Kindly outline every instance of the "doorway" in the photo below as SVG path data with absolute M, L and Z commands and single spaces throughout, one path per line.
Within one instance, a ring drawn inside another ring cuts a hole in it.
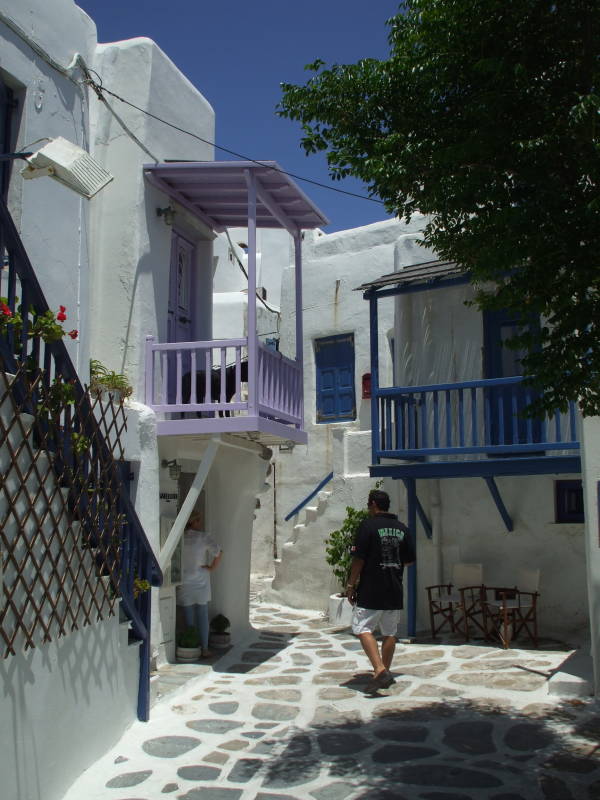
M 193 290 L 194 245 L 174 230 L 172 237 L 169 282 L 169 290 L 167 324 L 167 342 L 188 342 L 192 340 L 193 334 L 193 308 L 192 304 Z M 176 354 L 173 352 L 168 354 L 168 403 L 176 403 L 176 387 L 177 365 Z M 182 354 L 182 376 L 190 371 L 190 352 Z
M 529 420 L 523 416 L 523 409 L 536 398 L 536 393 L 529 387 L 518 385 L 491 387 L 487 389 L 491 409 L 489 439 L 492 445 L 504 445 L 534 443 L 542 441 L 542 425 L 539 419 Z M 484 311 L 483 316 L 484 348 L 484 375 L 486 379 L 519 376 L 523 375 L 522 359 L 527 352 L 522 349 L 513 349 L 506 346 L 505 342 L 527 327 L 539 326 L 539 321 L 535 316 L 525 320 L 515 313 L 509 313 L 506 309 L 497 311 Z

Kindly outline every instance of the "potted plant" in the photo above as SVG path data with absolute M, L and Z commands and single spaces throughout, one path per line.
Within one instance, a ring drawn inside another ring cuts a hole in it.
M 90 362 L 90 380 L 89 391 L 94 397 L 101 398 L 111 397 L 114 402 L 119 403 L 122 399 L 126 399 L 133 393 L 133 388 L 124 374 L 110 370 L 97 360 L 93 359 Z
M 230 646 L 230 623 L 229 619 L 222 614 L 218 614 L 211 620 L 210 627 L 210 645 L 216 649 L 223 649 Z
M 201 650 L 199 634 L 196 628 L 192 627 L 186 627 L 179 635 L 177 641 L 176 655 L 179 662 L 186 663 L 194 662 L 200 660 Z
M 368 512 L 365 508 L 360 510 L 347 506 L 346 511 L 346 516 L 340 529 L 331 532 L 326 542 L 326 561 L 333 569 L 333 573 L 339 585 L 339 591 L 331 595 L 329 601 L 328 616 L 330 623 L 340 626 L 346 627 L 350 624 L 352 613 L 352 607 L 346 596 L 346 587 L 349 581 L 352 560 L 351 549 L 359 524 L 368 517 Z

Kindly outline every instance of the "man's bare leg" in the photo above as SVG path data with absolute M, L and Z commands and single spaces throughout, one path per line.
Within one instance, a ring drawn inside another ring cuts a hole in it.
M 382 653 L 381 658 L 385 669 L 390 670 L 395 650 L 396 642 L 395 636 L 384 636 L 381 649 Z
M 387 669 L 387 668 L 379 652 L 378 644 L 373 634 L 369 632 L 364 632 L 366 633 L 359 634 L 358 637 L 365 653 L 369 659 L 373 668 L 375 678 Z

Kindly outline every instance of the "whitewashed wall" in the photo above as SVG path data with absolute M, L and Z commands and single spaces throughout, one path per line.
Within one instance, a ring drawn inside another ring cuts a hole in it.
M 170 204 L 167 196 L 149 185 L 143 177 L 142 166 L 153 159 L 129 137 L 115 118 L 102 104 L 93 105 L 94 154 L 114 176 L 114 181 L 99 194 L 93 228 L 92 354 L 111 369 L 126 373 L 134 387 L 136 398 L 142 400 L 145 375 L 144 348 L 146 334 L 152 334 L 160 341 L 166 341 L 167 311 L 172 230 L 155 211 Z M 145 37 L 100 46 L 93 64 L 106 86 L 122 96 L 185 129 L 193 130 L 208 141 L 214 139 L 214 112 L 207 102 L 155 43 Z M 119 103 L 118 115 L 157 159 L 213 160 L 213 148 Z M 203 303 L 203 312 L 196 317 L 204 328 L 194 332 L 200 338 L 210 334 L 212 283 L 212 233 L 177 205 L 174 228 L 196 245 L 195 305 Z
M 172 231 L 155 212 L 169 203 L 165 195 L 144 183 L 141 166 L 156 159 L 173 158 L 211 160 L 213 150 L 119 103 L 118 114 L 151 153 L 145 153 L 81 82 L 83 75 L 73 58 L 77 53 L 98 72 L 107 87 L 143 107 L 210 140 L 214 139 L 214 114 L 209 104 L 153 42 L 143 39 L 97 46 L 95 23 L 70 0 L 7 0 L 0 11 L 0 71 L 20 102 L 15 118 L 17 149 L 43 137 L 63 136 L 85 148 L 113 174 L 114 181 L 89 202 L 47 177 L 23 183 L 14 165 L 9 202 L 19 230 L 51 307 L 67 306 L 67 326 L 80 329 L 79 342 L 66 341 L 83 380 L 87 380 L 90 355 L 129 377 L 134 386 L 126 451 L 136 476 L 132 492 L 146 532 L 156 548 L 159 534 L 159 491 L 164 477 L 153 412 L 142 405 L 144 380 L 144 343 L 147 333 L 165 340 L 169 266 Z M 14 800 L 58 800 L 75 777 L 117 740 L 123 729 L 135 719 L 138 682 L 138 650 L 127 646 L 114 619 L 22 656 L 18 655 L 0 665 L 5 690 L 0 699 L 0 770 L 7 796 Z M 197 338 L 212 336 L 213 234 L 178 206 L 174 228 L 196 245 L 198 279 L 194 299 L 198 312 Z M 235 492 L 241 496 L 236 518 L 239 537 L 249 543 L 254 497 L 267 463 L 254 453 L 237 459 L 241 469 L 228 468 L 236 481 Z M 249 557 L 238 561 L 230 552 L 230 565 L 222 572 L 240 586 L 239 570 L 249 570 Z M 247 623 L 247 592 L 246 614 L 222 604 L 240 636 Z M 154 643 L 161 640 L 158 594 L 155 590 Z M 216 509 L 213 523 L 218 534 L 228 526 Z
M 76 82 L 83 78 L 79 69 L 68 70 L 77 52 L 90 63 L 93 57 L 96 31 L 90 18 L 70 0 L 5 0 L 0 11 L 0 68 L 3 80 L 13 91 L 18 104 L 13 116 L 17 150 L 41 138 L 61 136 L 85 148 L 89 146 L 89 107 L 87 90 Z M 77 343 L 68 338 L 65 343 L 81 374 L 86 375 L 89 356 L 89 330 L 85 313 L 89 303 L 89 279 L 90 215 L 94 201 L 85 201 L 72 191 L 47 177 L 24 182 L 19 173 L 25 162 L 17 160 L 12 166 L 9 207 L 51 308 L 67 307 L 67 329 L 76 328 L 81 332 Z
M 0 721 L 0 773 L 2 777 L 2 796 L 14 800 L 59 800 L 75 777 L 114 742 L 136 715 L 139 650 L 129 647 L 115 617 L 36 649 L 10 657 L 0 663 Z M 14 91 L 18 104 L 15 114 L 16 148 L 21 148 L 41 138 L 61 136 L 89 150 L 91 144 L 89 135 L 90 97 L 79 81 L 83 76 L 78 68 L 68 71 L 77 52 L 91 65 L 97 38 L 94 23 L 70 0 L 5 0 L 0 11 L 0 68 L 4 80 Z M 8 203 L 50 307 L 67 306 L 67 328 L 79 329 L 79 342 L 66 338 L 66 344 L 83 380 L 87 378 L 90 347 L 89 311 L 91 226 L 96 200 L 87 201 L 48 177 L 25 182 L 18 173 L 23 162 L 14 162 Z
M 594 683 L 596 697 L 600 692 L 600 417 L 583 418 L 581 427 L 583 448 L 582 455 L 582 468 L 584 484 L 584 500 L 586 520 L 585 530 L 587 565 L 587 584 L 589 600 L 590 631 L 591 637 L 591 653 L 594 664 Z

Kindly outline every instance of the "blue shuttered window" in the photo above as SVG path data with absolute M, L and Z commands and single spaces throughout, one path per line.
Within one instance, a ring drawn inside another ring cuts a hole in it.
M 316 422 L 324 423 L 356 419 L 354 334 L 343 334 L 315 340 L 316 386 Z

